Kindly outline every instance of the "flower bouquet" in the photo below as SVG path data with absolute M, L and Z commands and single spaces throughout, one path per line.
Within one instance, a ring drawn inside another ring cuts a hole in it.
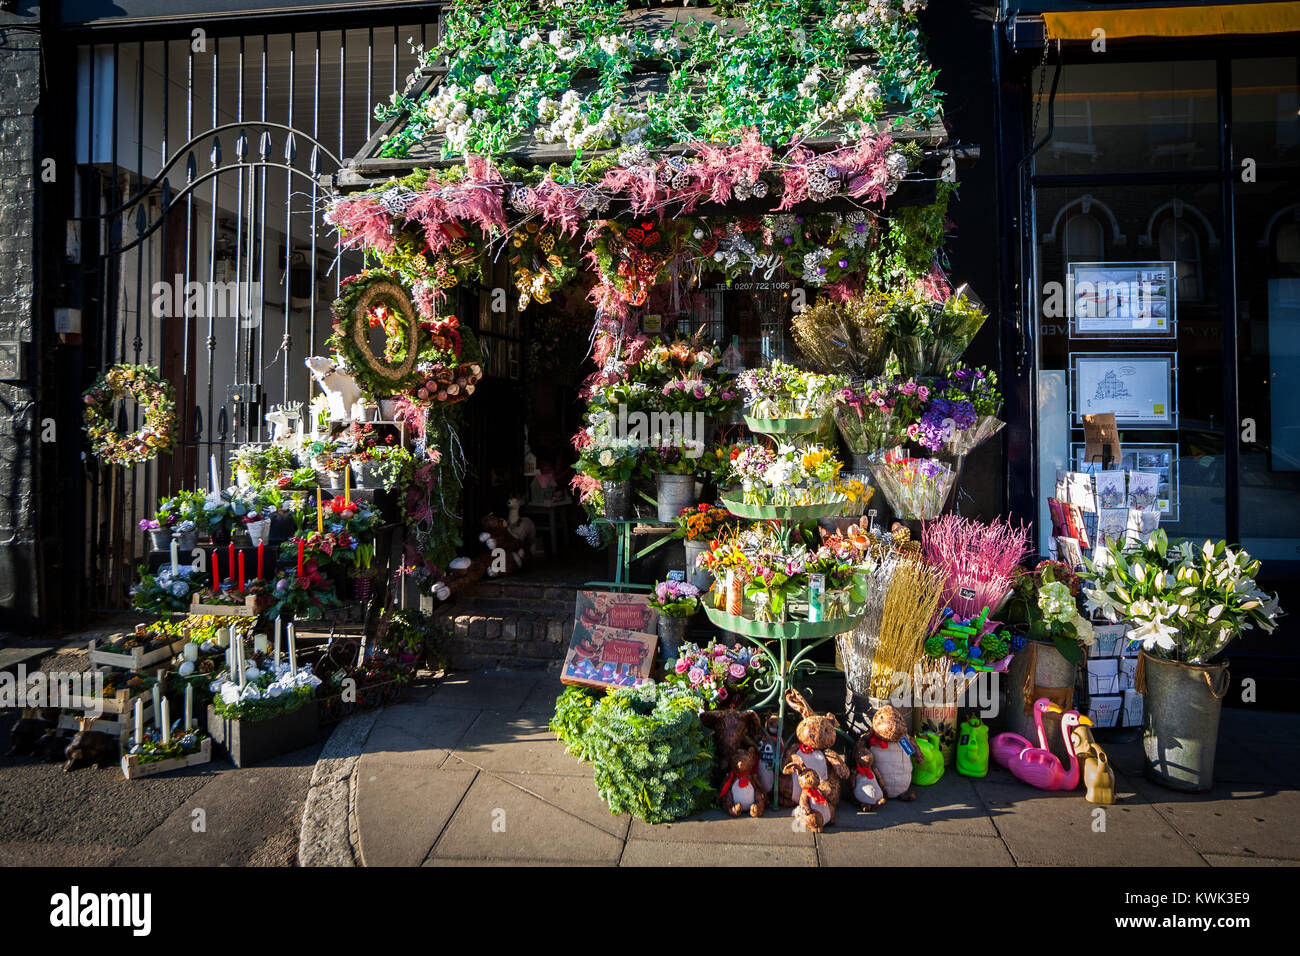
M 672 580 L 656 583 L 649 605 L 662 616 L 672 618 L 688 618 L 697 613 L 700 607 L 700 590 L 691 583 Z
M 944 379 L 938 384 L 939 394 L 930 413 L 940 426 L 938 446 L 926 445 L 952 457 L 965 456 L 1003 428 L 1006 423 L 998 418 L 1003 400 L 998 386 L 996 372 L 982 367 L 969 368 L 962 362 L 946 369 Z
M 1041 641 L 1051 641 L 1063 657 L 1072 665 L 1082 658 L 1082 649 L 1093 644 L 1094 634 L 1091 622 L 1078 612 L 1077 597 L 1081 589 L 1079 579 L 1068 566 L 1059 562 L 1043 561 L 1038 564 L 1033 572 L 1023 571 L 1015 577 L 1012 594 L 1004 606 L 1003 617 L 1008 623 L 1021 626 L 1029 638 Z
M 900 447 L 872 454 L 868 461 L 873 478 L 884 494 L 897 517 L 902 520 L 930 520 L 940 516 L 958 477 L 958 471 L 953 465 L 939 460 L 907 457 Z
M 740 707 L 758 678 L 770 671 L 760 651 L 738 643 L 729 646 L 715 641 L 702 648 L 696 644 L 683 644 L 664 678 L 664 682 L 681 686 L 701 697 L 705 710 Z
M 890 369 L 907 377 L 934 374 L 956 360 L 965 350 L 987 318 L 987 313 L 959 290 L 941 302 L 927 296 L 914 288 L 899 292 L 895 297 L 891 312 Z
M 1242 549 L 1206 540 L 1200 547 L 1186 541 L 1171 546 L 1163 529 L 1157 529 L 1147 542 L 1127 549 L 1112 543 L 1088 566 L 1085 608 L 1111 621 L 1128 620 L 1133 626 L 1128 639 L 1141 642 L 1148 654 L 1191 664 L 1209 664 L 1237 635 L 1256 627 L 1271 634 L 1281 613 L 1278 596 L 1261 590 L 1254 580 L 1262 564 Z
M 845 383 L 842 377 L 803 371 L 792 365 L 774 359 L 770 366 L 748 369 L 739 375 L 737 381 L 747 400 L 749 417 L 753 419 L 819 419 L 831 405 L 835 391 Z
M 1027 554 L 1028 529 L 1023 525 L 1017 528 L 999 518 L 988 524 L 954 515 L 945 515 L 922 530 L 922 551 L 927 562 L 945 573 L 946 579 L 942 600 L 944 605 L 960 618 L 975 618 L 985 607 L 996 613 L 1010 595 L 1019 563 Z
M 842 466 L 830 450 L 817 443 L 799 447 L 780 443 L 775 450 L 763 445 L 743 445 L 731 463 L 731 475 L 741 486 L 741 504 L 756 506 L 796 507 L 831 504 L 842 507 L 848 499 L 836 491 L 835 484 Z
M 155 574 L 150 574 L 146 565 L 139 566 L 140 581 L 131 588 L 130 594 L 133 607 L 148 612 L 160 614 L 187 610 L 191 602 L 191 596 L 203 588 L 203 578 L 189 565 L 179 565 L 175 574 L 172 573 L 170 564 L 164 563 Z

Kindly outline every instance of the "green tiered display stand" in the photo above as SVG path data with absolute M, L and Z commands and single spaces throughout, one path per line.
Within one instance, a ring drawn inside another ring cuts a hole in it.
M 761 651 L 769 666 L 768 673 L 755 681 L 754 690 L 762 697 L 750 706 L 756 709 L 776 705 L 778 720 L 777 730 L 782 750 L 778 753 L 772 806 L 779 806 L 780 763 L 785 749 L 784 725 L 786 712 L 786 691 L 795 687 L 800 674 L 843 673 L 838 667 L 820 665 L 810 658 L 815 650 L 842 633 L 852 630 L 861 621 L 861 614 L 814 622 L 798 619 L 777 623 L 757 622 L 745 613 L 734 615 L 713 607 L 705 600 L 706 615 L 715 626 L 744 638 Z M 782 538 L 788 541 L 790 525 L 797 522 L 841 514 L 845 501 L 803 506 L 750 505 L 733 496 L 722 495 L 722 505 L 738 517 L 779 522 L 783 530 Z M 771 437 L 805 439 L 817 433 L 823 419 L 766 419 L 745 415 L 745 422 L 751 431 Z M 753 613 L 747 603 L 742 612 Z

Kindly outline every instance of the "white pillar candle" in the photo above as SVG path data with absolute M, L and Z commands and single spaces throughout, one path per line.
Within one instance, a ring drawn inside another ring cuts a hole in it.
M 210 491 L 215 492 L 219 491 L 219 483 L 217 463 L 215 454 L 210 455 Z
M 134 705 L 134 742 L 138 744 L 143 740 L 143 698 L 136 698 Z
M 193 727 L 193 684 L 187 684 L 185 694 L 184 728 L 188 733 Z
M 163 743 L 168 743 L 170 740 L 170 729 L 171 723 L 170 718 L 169 701 L 165 696 L 161 702 L 161 738 Z
M 182 657 L 184 661 L 197 662 L 199 654 L 199 645 L 191 641 L 184 646 L 182 650 Z
M 178 555 L 178 540 L 173 536 L 170 546 L 171 572 L 173 576 L 177 575 L 179 566 Z
M 255 653 L 265 654 L 268 647 L 268 643 L 266 635 L 262 634 L 257 634 L 254 638 L 254 649 Z

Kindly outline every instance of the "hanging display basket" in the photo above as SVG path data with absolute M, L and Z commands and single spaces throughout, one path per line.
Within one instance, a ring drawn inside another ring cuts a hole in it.
M 157 369 L 141 365 L 119 364 L 106 369 L 83 395 L 85 406 L 83 415 L 84 427 L 90 441 L 92 453 L 102 461 L 127 467 L 152 460 L 160 453 L 171 450 L 176 442 L 175 429 L 176 425 L 175 404 L 171 385 L 160 377 Z M 113 420 L 113 407 L 117 399 L 133 399 L 138 404 L 143 420 L 141 427 L 131 432 L 119 432 Z
M 725 508 L 738 517 L 755 520 L 805 521 L 842 515 L 848 501 L 847 497 L 837 495 L 837 500 L 820 504 L 790 506 L 745 504 L 741 499 L 723 495 L 719 498 Z
M 861 620 L 861 615 L 814 622 L 803 620 L 791 620 L 780 623 L 759 622 L 740 615 L 733 615 L 705 604 L 706 614 L 711 622 L 722 629 L 747 637 L 763 640 L 806 639 L 829 637 L 853 630 Z

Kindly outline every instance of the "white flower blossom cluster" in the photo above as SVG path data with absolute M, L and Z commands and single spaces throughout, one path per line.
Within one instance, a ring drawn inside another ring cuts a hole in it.
M 535 136 L 543 143 L 563 143 L 570 148 L 576 150 L 610 147 L 620 144 L 634 145 L 640 141 L 649 122 L 648 114 L 631 111 L 622 102 L 608 106 L 597 115 L 588 109 L 585 101 L 575 90 L 569 90 L 557 101 L 545 96 L 538 102 L 538 119 L 547 125 L 536 129 Z
M 313 674 L 310 666 L 305 666 L 292 673 L 288 664 L 282 660 L 277 671 L 274 662 L 268 662 L 268 668 L 276 673 L 275 679 L 264 688 L 260 688 L 253 683 L 246 683 L 241 691 L 238 680 L 216 680 L 210 686 L 211 692 L 219 696 L 225 704 L 234 704 L 244 700 L 274 699 L 301 687 L 315 687 L 321 684 L 321 680 Z M 265 673 L 257 669 L 253 664 L 244 674 L 250 682 Z
M 832 103 L 825 104 L 818 113 L 823 121 L 853 115 L 869 119 L 877 113 L 880 107 L 883 91 L 875 71 L 869 66 L 862 66 L 846 77 L 843 89 L 838 98 Z

